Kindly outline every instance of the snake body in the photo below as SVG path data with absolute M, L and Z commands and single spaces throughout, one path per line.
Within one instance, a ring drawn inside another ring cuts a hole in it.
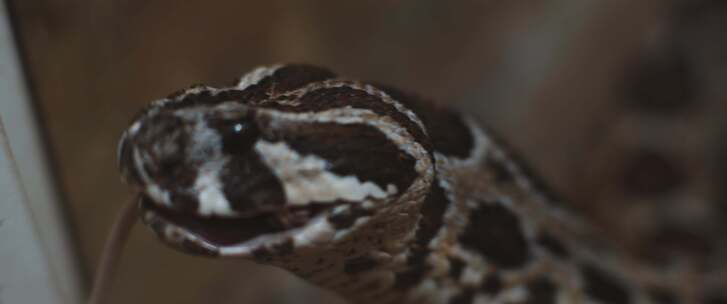
M 238 257 L 280 267 L 356 303 L 700 303 L 711 283 L 701 276 L 688 276 L 679 271 L 657 270 L 639 265 L 603 242 L 582 218 L 548 192 L 507 147 L 472 120 L 445 107 L 386 86 L 342 79 L 326 69 L 304 65 L 282 65 L 256 68 L 230 87 L 195 86 L 150 104 L 125 131 L 119 146 L 119 164 L 125 180 L 140 190 L 139 201 L 143 220 L 163 242 L 186 252 L 217 257 Z

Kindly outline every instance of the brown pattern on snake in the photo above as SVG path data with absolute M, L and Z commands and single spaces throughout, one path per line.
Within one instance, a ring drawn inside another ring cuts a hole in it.
M 236 86 L 221 88 L 197 86 L 179 92 L 146 108 L 125 132 L 119 147 L 119 165 L 126 180 L 140 187 L 144 222 L 165 242 L 185 252 L 223 257 L 241 257 L 284 268 L 358 303 L 471 303 L 491 300 L 500 303 L 641 303 L 645 298 L 664 303 L 723 303 L 722 294 L 700 290 L 698 286 L 681 287 L 681 277 L 628 263 L 629 259 L 602 243 L 572 210 L 562 210 L 553 195 L 500 140 L 448 109 L 390 87 L 337 79 L 329 70 L 303 65 L 286 65 L 258 69 L 245 76 Z

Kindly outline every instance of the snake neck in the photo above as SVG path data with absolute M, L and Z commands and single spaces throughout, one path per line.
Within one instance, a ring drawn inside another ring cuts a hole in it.
M 406 297 L 409 286 L 403 280 L 406 275 L 410 276 L 423 271 L 409 261 L 412 252 L 417 250 L 416 237 L 420 224 L 422 204 L 428 191 L 417 191 L 377 210 L 374 215 L 363 221 L 359 220 L 347 233 L 337 234 L 329 245 L 321 248 L 300 249 L 293 255 L 272 257 L 262 263 L 285 269 L 313 284 L 336 293 L 343 298 L 355 303 L 369 303 L 373 300 L 387 302 L 401 301 Z

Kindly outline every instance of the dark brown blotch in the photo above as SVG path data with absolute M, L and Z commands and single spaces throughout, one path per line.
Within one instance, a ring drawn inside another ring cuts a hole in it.
M 298 64 L 291 64 L 278 68 L 272 75 L 262 78 L 256 83 L 244 89 L 238 98 L 248 104 L 258 104 L 274 95 L 282 94 L 292 90 L 298 89 L 312 83 L 334 78 L 335 74 L 328 70 L 323 68 L 308 65 Z
M 182 187 L 178 187 L 176 190 L 171 192 L 170 199 L 174 207 L 174 209 L 183 212 L 194 212 L 198 210 L 198 203 L 197 194 L 188 192 L 191 189 L 186 189 Z
M 270 89 L 276 94 L 278 94 L 304 87 L 305 85 L 330 79 L 337 77 L 333 72 L 327 69 L 315 66 L 300 64 L 290 64 L 282 67 L 275 71 L 271 77 L 272 83 Z
M 390 86 L 377 84 L 376 86 L 381 89 L 394 99 L 398 101 L 417 115 L 426 127 L 430 139 L 435 150 L 445 155 L 464 159 L 470 156 L 474 146 L 474 138 L 469 127 L 465 123 L 460 114 L 453 111 L 444 105 L 427 100 L 413 94 L 410 94 Z
M 257 153 L 248 153 L 246 154 L 232 157 L 222 171 L 220 178 L 223 183 L 223 192 L 230 204 L 232 209 L 243 214 L 259 214 L 265 212 L 270 212 L 278 210 L 286 201 L 282 185 L 278 179 L 274 174 L 262 161 Z
M 439 185 L 439 181 L 435 180 L 432 184 L 429 192 L 422 205 L 420 212 L 422 216 L 418 223 L 415 238 L 415 243 L 408 261 L 410 265 L 422 264 L 429 253 L 429 243 L 435 237 L 442 227 L 447 207 L 451 203 L 445 193 L 445 190 Z
M 530 250 L 529 245 L 523 233 L 520 220 L 516 214 L 498 202 L 483 202 L 480 202 L 479 208 L 472 211 L 466 228 L 459 238 L 460 243 L 467 248 L 480 253 L 497 267 L 508 269 L 512 269 L 524 266 L 530 256 Z

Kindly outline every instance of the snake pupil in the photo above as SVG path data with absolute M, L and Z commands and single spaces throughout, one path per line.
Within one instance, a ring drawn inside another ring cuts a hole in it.
M 240 155 L 245 154 L 250 150 L 257 139 L 259 132 L 254 124 L 239 121 L 233 123 L 225 130 L 223 130 L 223 151 L 226 153 Z

